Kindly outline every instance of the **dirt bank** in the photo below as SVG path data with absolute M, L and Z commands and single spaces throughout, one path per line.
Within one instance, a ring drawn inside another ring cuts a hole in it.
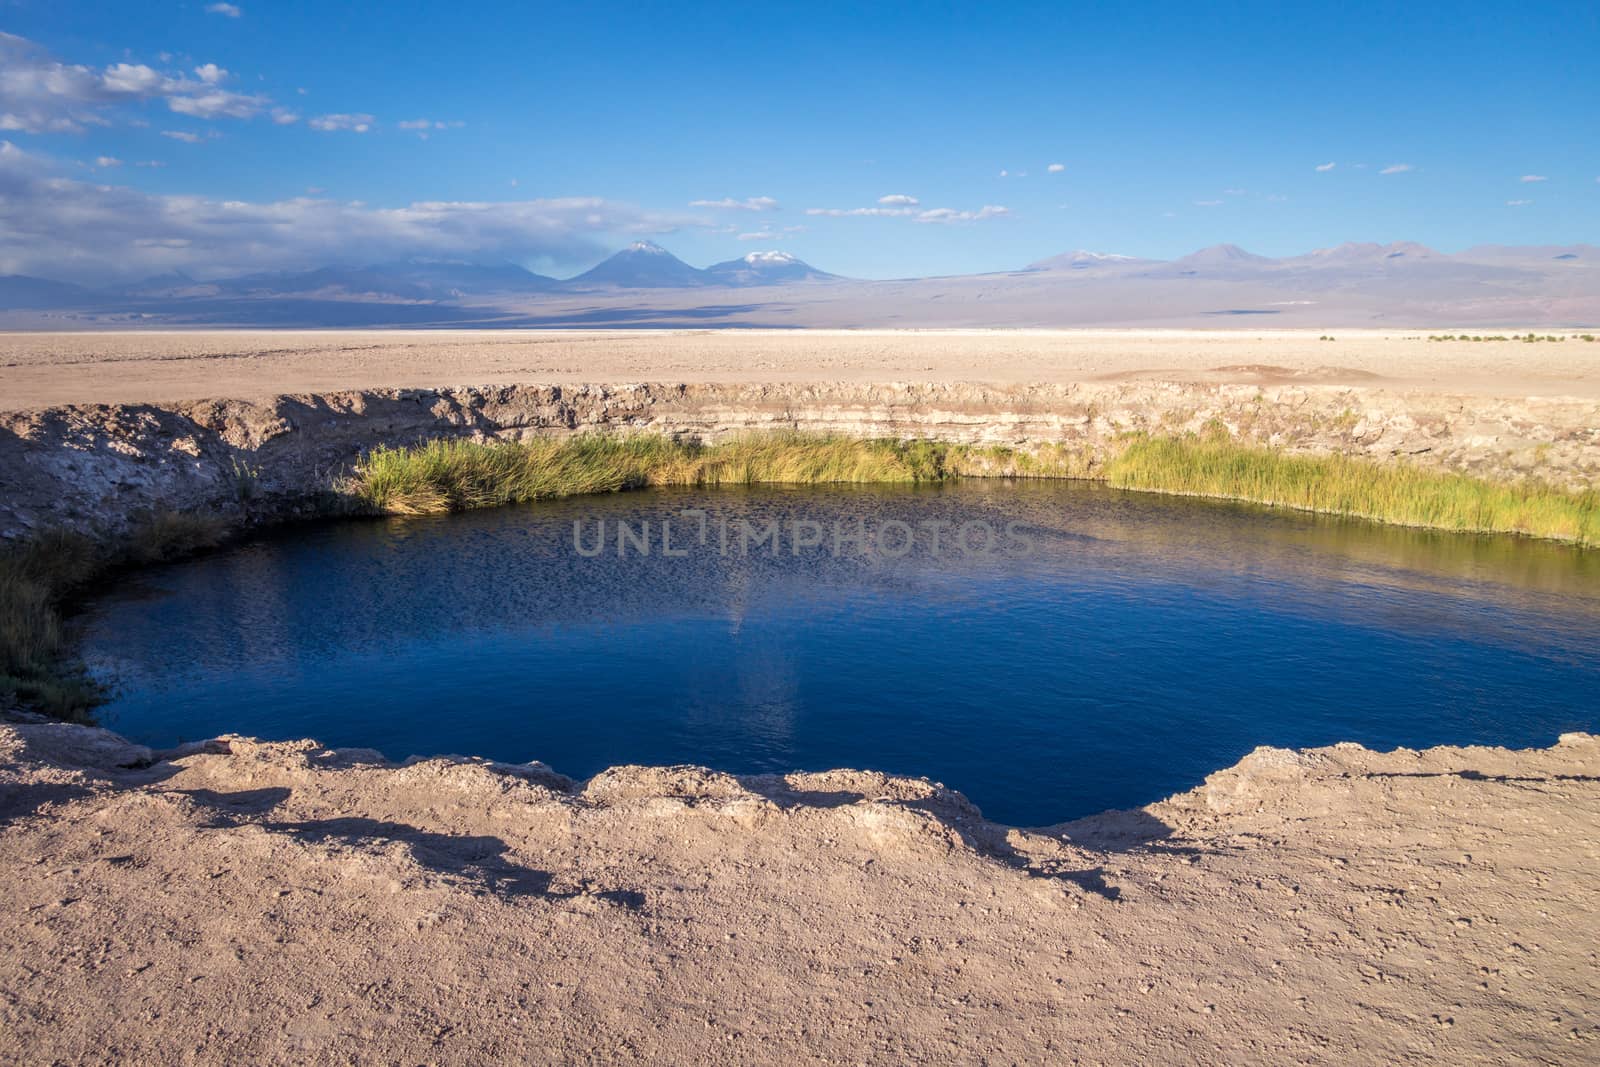
M 236 740 L 162 762 L 104 732 L 59 725 L 0 726 L 0 892 L 0 1053 L 29 1061 L 467 1062 L 572 1059 L 717 1062 L 963 1060 L 1133 1062 L 1582 1062 L 1600 1054 L 1600 974 L 1591 896 L 1600 870 L 1600 739 L 1570 734 L 1550 750 L 1446 749 L 1378 754 L 1351 745 L 1299 753 L 1264 749 L 1164 803 L 1032 832 L 990 825 L 958 795 L 925 782 L 854 772 L 739 779 L 690 768 L 616 768 L 578 786 L 539 765 L 512 767 L 451 758 L 387 765 L 371 753 Z
M 1340 452 L 1507 480 L 1534 477 L 1576 490 L 1600 483 L 1600 400 L 1553 397 L 1485 397 L 1327 385 L 1124 380 L 1056 385 L 900 384 L 767 384 L 510 385 L 429 389 L 389 389 L 152 404 L 77 405 L 0 414 L 0 536 L 20 536 L 49 526 L 114 527 L 147 510 L 200 511 L 234 517 L 277 518 L 301 510 L 366 451 L 377 444 L 410 444 L 436 437 L 521 437 L 594 431 L 649 431 L 711 440 L 747 431 L 791 430 L 864 437 L 908 437 L 1020 447 L 1054 443 L 1102 458 L 1129 432 L 1182 433 L 1221 424 L 1240 440 L 1310 452 Z

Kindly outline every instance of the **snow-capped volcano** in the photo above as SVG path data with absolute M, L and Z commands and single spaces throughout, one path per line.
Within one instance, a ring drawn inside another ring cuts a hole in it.
M 704 271 L 718 284 L 737 286 L 753 286 L 836 279 L 838 276 L 818 270 L 790 253 L 773 250 L 753 252 L 739 258 L 714 264 Z
M 1135 257 L 1117 254 L 1095 252 L 1081 249 L 1049 257 L 1029 264 L 1027 270 L 1085 270 L 1106 267 L 1130 266 L 1145 264 L 1151 261 Z
M 651 241 L 638 241 L 565 284 L 574 287 L 670 288 L 697 287 L 715 283 L 706 273 L 691 266 Z

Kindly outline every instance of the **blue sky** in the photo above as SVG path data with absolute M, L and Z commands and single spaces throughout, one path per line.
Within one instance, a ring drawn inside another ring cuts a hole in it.
M 284 2 L 80 3 L 0 2 L 0 139 L 0 270 L 85 277 L 178 267 L 199 273 L 398 254 L 511 257 L 555 274 L 576 272 L 613 247 L 646 235 L 697 264 L 780 247 L 836 273 L 885 277 L 1008 269 L 1074 247 L 1167 259 L 1224 240 L 1273 256 L 1354 240 L 1417 240 L 1451 252 L 1476 243 L 1564 243 L 1600 241 L 1600 5 L 1590 2 L 1407 4 L 488 4 Z

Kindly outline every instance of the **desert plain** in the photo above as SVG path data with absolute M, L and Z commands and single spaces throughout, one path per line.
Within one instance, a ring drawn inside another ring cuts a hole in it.
M 348 390 L 518 383 L 980 383 L 1049 385 L 1130 380 L 1258 384 L 1312 384 L 1502 397 L 1545 396 L 1600 397 L 1600 342 L 1584 342 L 1582 330 L 1538 330 L 1538 336 L 1561 336 L 1565 341 L 1430 341 L 1455 329 L 1247 330 L 1074 329 L 1070 330 L 482 330 L 223 330 L 0 333 L 0 411 L 68 404 L 139 403 Z M 1479 329 L 1475 335 L 1507 338 L 1531 331 Z

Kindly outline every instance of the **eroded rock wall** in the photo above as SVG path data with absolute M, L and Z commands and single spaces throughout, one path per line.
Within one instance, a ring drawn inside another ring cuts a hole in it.
M 427 389 L 383 389 L 149 405 L 79 405 L 0 414 L 0 536 L 17 537 L 48 526 L 115 529 L 143 511 L 207 509 L 238 518 L 280 518 L 313 508 L 313 500 L 374 445 L 409 444 L 440 436 L 513 438 L 597 431 L 651 431 L 710 440 L 745 431 L 784 429 L 875 437 L 913 437 L 1014 446 L 1065 443 L 1103 459 L 1129 431 L 1184 432 L 1220 423 L 1242 440 L 1314 452 L 1346 452 L 1499 478 L 1536 477 L 1578 489 L 1600 484 L 1600 403 L 1559 397 L 1497 399 L 1310 385 L 1265 386 L 1141 381 L 1025 386 L 945 384 L 677 385 L 513 385 Z

